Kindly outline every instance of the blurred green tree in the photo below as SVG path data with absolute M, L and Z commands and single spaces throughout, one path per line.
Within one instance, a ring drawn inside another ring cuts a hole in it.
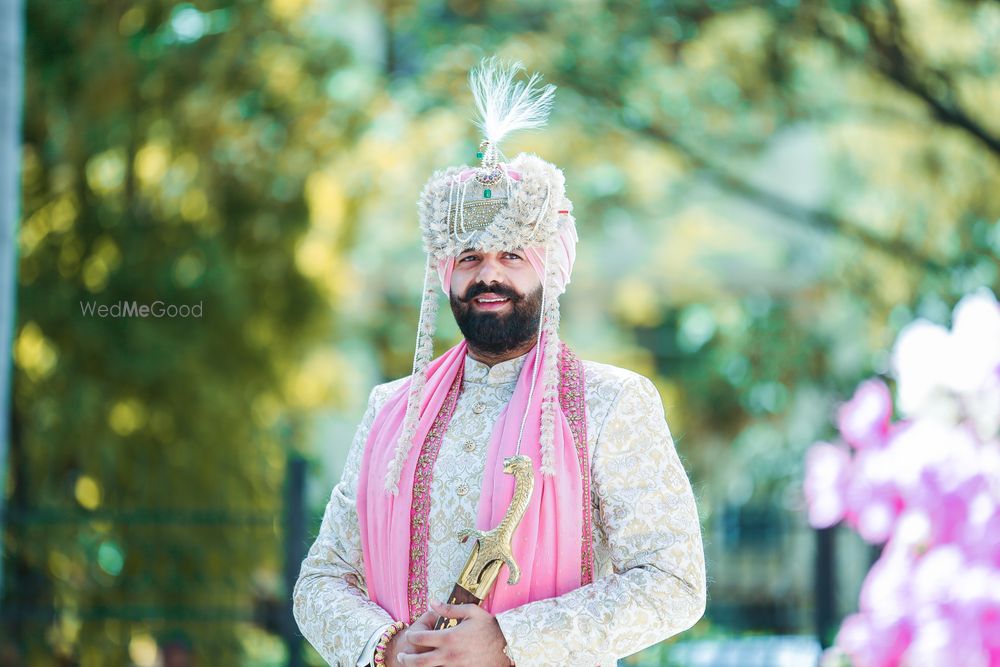
M 280 586 L 281 495 L 286 448 L 295 445 L 301 410 L 330 397 L 329 388 L 317 383 L 329 367 L 303 370 L 303 355 L 333 335 L 325 301 L 318 287 L 300 271 L 296 253 L 310 218 L 302 193 L 317 156 L 312 143 L 322 108 L 295 79 L 306 81 L 337 62 L 337 49 L 302 52 L 279 18 L 249 3 L 225 3 L 202 11 L 189 4 L 167 2 L 49 3 L 28 3 L 27 107 L 23 149 L 24 192 L 15 388 L 15 435 L 10 460 L 6 609 L 28 664 L 43 664 L 42 654 L 71 657 L 83 664 L 146 664 L 151 641 L 179 633 L 187 637 L 203 664 L 234 664 L 243 650 L 241 628 L 254 618 L 254 600 L 286 595 Z M 100 317 L 88 309 L 133 302 L 154 308 L 150 317 Z M 194 306 L 195 316 L 154 316 L 158 308 Z

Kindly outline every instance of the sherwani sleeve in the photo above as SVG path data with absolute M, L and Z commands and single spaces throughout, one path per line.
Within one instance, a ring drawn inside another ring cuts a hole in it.
M 659 394 L 650 380 L 636 374 L 627 378 L 606 418 L 593 450 L 592 483 L 599 502 L 598 520 L 607 537 L 613 573 L 563 595 L 533 602 L 496 615 L 517 667 L 614 664 L 616 659 L 639 651 L 691 627 L 704 613 L 706 598 L 705 564 L 700 525 L 690 482 L 676 452 L 665 418 Z
M 378 387 L 370 395 L 367 410 L 357 430 L 346 461 L 341 481 L 334 487 L 324 513 L 319 533 L 302 564 L 293 592 L 293 615 L 303 635 L 329 664 L 339 667 L 351 667 L 369 663 L 373 636 L 393 622 L 391 616 L 377 604 L 368 599 L 356 507 L 356 493 L 363 449 L 376 413 Z

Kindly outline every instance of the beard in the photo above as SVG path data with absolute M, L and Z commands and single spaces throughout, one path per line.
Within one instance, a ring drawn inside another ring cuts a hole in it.
M 470 347 L 486 354 L 499 355 L 520 347 L 537 336 L 541 309 L 542 287 L 526 295 L 520 294 L 512 288 L 493 283 L 489 286 L 482 282 L 471 284 L 463 296 L 450 295 L 451 308 L 457 324 Z M 510 299 L 511 308 L 502 313 L 485 311 L 475 308 L 472 300 L 478 295 L 491 292 Z

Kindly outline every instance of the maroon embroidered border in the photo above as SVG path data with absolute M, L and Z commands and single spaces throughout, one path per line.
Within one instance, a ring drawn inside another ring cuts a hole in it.
M 445 432 L 454 412 L 462 385 L 463 373 L 460 369 L 424 442 L 416 466 L 412 491 L 410 537 L 410 567 L 408 577 L 408 602 L 411 624 L 427 609 L 427 603 L 429 516 L 431 505 L 430 491 L 433 478 L 433 469 Z
M 582 478 L 582 521 L 581 586 L 593 582 L 593 544 L 590 470 L 586 420 L 584 371 L 582 362 L 564 343 L 560 342 L 559 366 L 560 374 L 560 401 L 562 409 L 568 420 L 577 450 Z

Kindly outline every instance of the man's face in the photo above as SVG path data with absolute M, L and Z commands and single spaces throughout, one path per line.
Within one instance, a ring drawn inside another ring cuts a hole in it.
M 537 335 L 541 304 L 541 282 L 522 250 L 489 252 L 468 249 L 459 255 L 451 278 L 450 293 L 451 308 L 461 332 L 471 347 L 488 354 L 501 354 L 522 346 Z

